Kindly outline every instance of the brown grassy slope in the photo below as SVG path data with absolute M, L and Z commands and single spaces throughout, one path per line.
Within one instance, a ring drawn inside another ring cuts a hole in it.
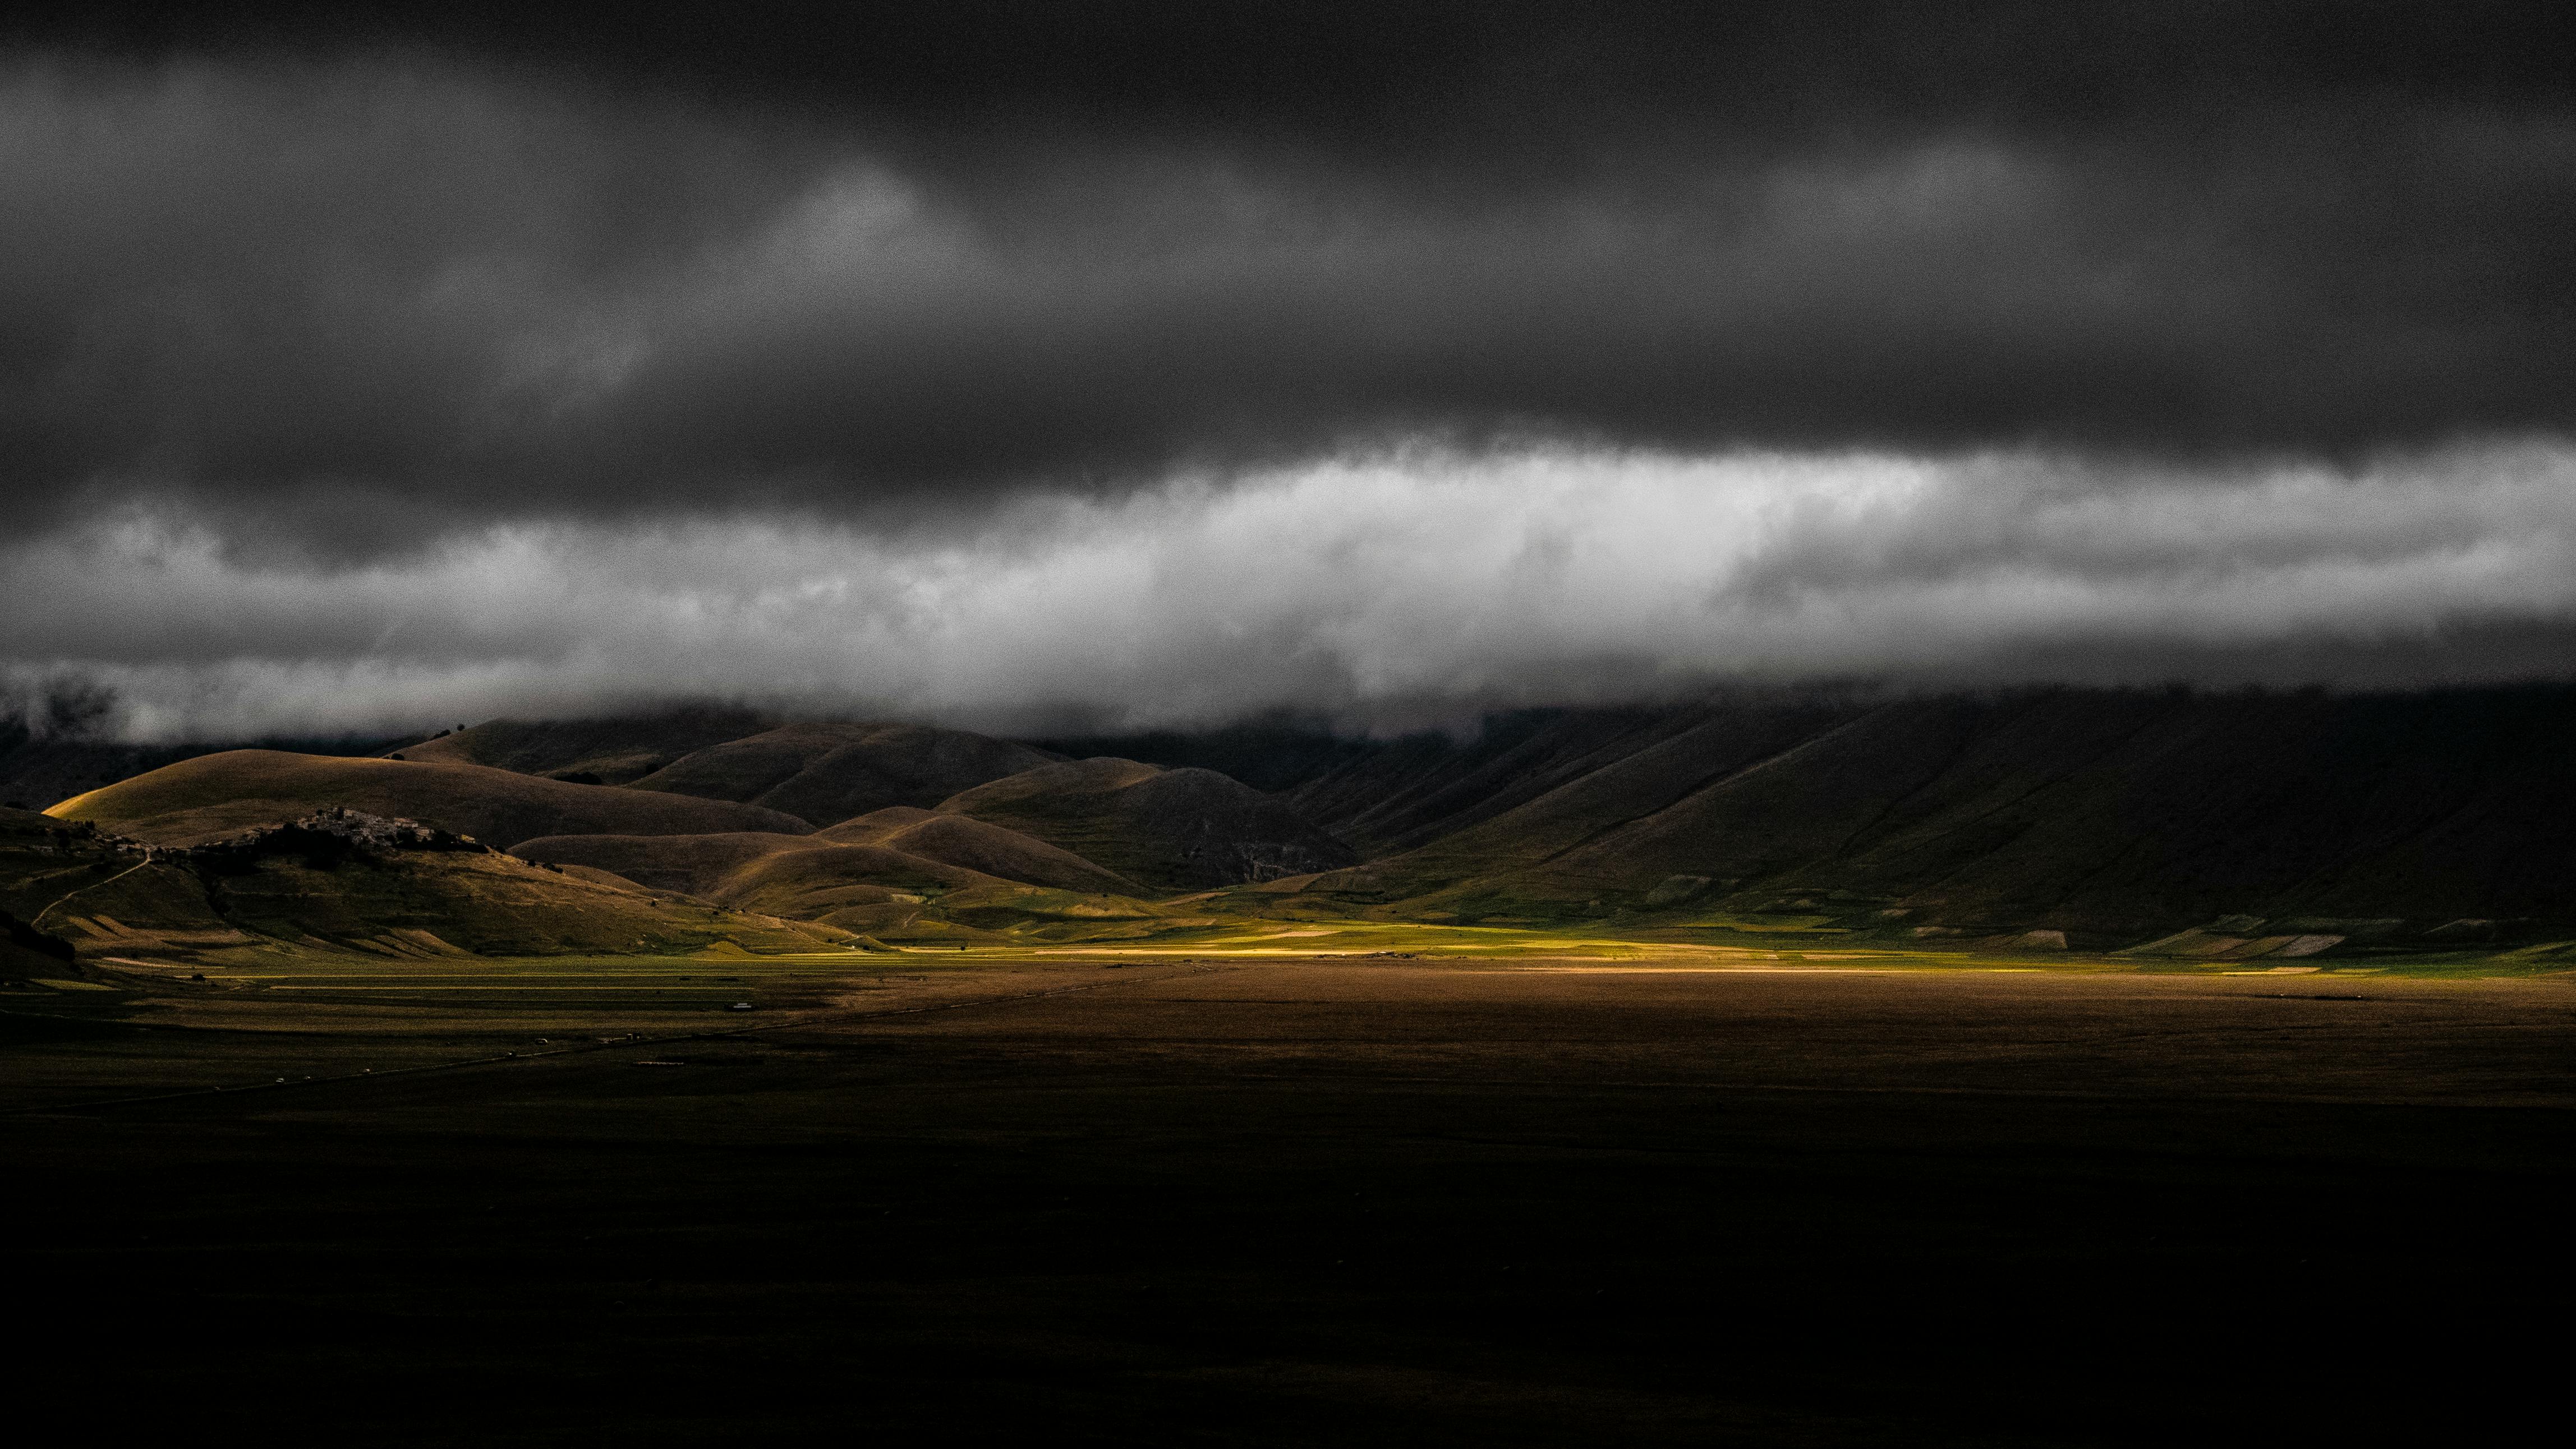
M 808 843 L 808 837 L 768 831 L 678 835 L 576 834 L 541 836 L 517 843 L 510 852 L 524 859 L 558 865 L 577 865 L 607 871 L 650 888 L 706 896 L 726 875 L 770 853 Z
M 0 907 L 92 955 L 195 956 L 275 943 L 346 948 L 386 958 L 431 956 L 454 950 L 494 954 L 690 949 L 728 938 L 754 949 L 804 949 L 840 941 L 836 933 L 783 922 L 727 917 L 656 900 L 652 890 L 612 878 L 577 879 L 524 861 L 478 851 L 375 851 L 320 866 L 295 852 L 218 860 L 165 856 L 153 860 L 108 838 L 77 833 L 58 820 L 20 812 L 0 813 Z
M 1135 883 L 1076 854 L 1023 833 L 968 816 L 898 806 L 876 811 L 817 832 L 814 839 L 881 845 L 918 857 L 976 871 L 995 878 L 1068 891 L 1133 896 L 1142 891 Z
M 642 716 L 550 721 L 495 720 L 401 749 L 406 760 L 483 765 L 533 775 L 589 774 L 608 784 L 628 784 L 693 752 L 768 729 L 776 721 L 752 711 L 710 706 Z
M 756 807 L 605 786 L 573 785 L 481 766 L 411 761 L 333 758 L 244 749 L 187 760 L 60 803 L 45 813 L 168 846 L 199 844 L 338 804 L 380 815 L 407 817 L 498 846 L 549 834 L 672 834 L 746 830 L 801 834 L 808 828 L 800 819 Z
M 879 904 L 898 894 L 960 890 L 1002 884 L 990 875 L 879 845 L 757 833 L 692 836 L 556 836 L 524 841 L 513 853 L 534 861 L 608 871 L 646 886 L 801 919 L 813 919 L 850 904 Z
M 960 793 L 938 806 L 941 813 L 965 815 L 1037 838 L 1157 891 L 1187 891 L 1330 869 L 1356 860 L 1349 848 L 1308 823 L 1275 799 L 1216 772 L 1199 769 L 1165 770 L 1127 760 L 1102 758 L 1049 764 Z
M 787 725 L 700 749 L 635 782 L 636 788 L 756 804 L 825 825 L 889 806 L 931 807 L 960 791 L 1049 762 L 1053 757 L 1025 746 L 962 731 L 903 724 L 812 722 Z
M 886 847 L 860 844 L 837 844 L 778 851 L 749 862 L 715 884 L 710 897 L 731 905 L 802 919 L 823 920 L 849 908 L 882 905 L 901 895 L 941 894 L 991 888 L 1014 889 L 1013 885 L 965 868 L 928 860 Z
M 244 940 L 220 919 L 192 870 L 179 863 L 148 862 L 140 849 L 80 825 L 32 812 L 0 809 L 0 909 L 39 930 L 89 949 L 115 933 L 116 922 L 129 919 L 159 921 L 163 930 L 183 931 L 201 939 Z
M 1073 922 L 1091 923 L 1148 920 L 1159 915 L 1154 907 L 1130 897 L 1049 889 L 1001 879 L 873 844 L 813 845 L 765 855 L 723 878 L 713 889 L 714 898 L 739 906 L 819 922 L 889 940 L 1005 940 L 1023 929 Z
M 248 876 L 211 878 L 211 893 L 228 921 L 246 929 L 291 939 L 300 935 L 391 955 L 431 955 L 443 945 L 479 955 L 691 950 L 727 940 L 754 950 L 797 950 L 841 943 L 831 929 L 782 920 L 721 917 L 674 902 L 640 885 L 558 873 L 510 856 L 467 852 L 405 853 L 318 870 L 292 858 L 266 861 Z
M 863 885 L 889 892 L 964 889 L 1005 882 L 1092 894 L 1134 896 L 1139 887 L 1068 852 L 987 822 L 906 807 L 892 807 L 808 836 L 750 833 L 675 836 L 579 835 L 539 837 L 516 845 L 513 853 L 529 859 L 606 870 L 646 885 L 731 902 L 757 883 L 788 883 L 781 888 L 800 893 Z M 798 859 L 750 869 L 770 857 L 790 854 Z

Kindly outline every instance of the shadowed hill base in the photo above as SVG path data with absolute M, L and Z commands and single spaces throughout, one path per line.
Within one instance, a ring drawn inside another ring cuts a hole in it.
M 75 951 L 69 941 L 39 930 L 5 910 L 0 910 L 0 979 L 22 980 L 72 974 Z
M 414 820 L 498 846 L 549 834 L 673 834 L 747 830 L 802 834 L 808 826 L 797 818 L 752 806 L 611 787 L 575 785 L 480 766 L 412 761 L 331 758 L 246 749 L 191 759 L 60 803 L 45 813 L 162 845 L 197 845 L 336 805 Z
M 940 804 L 939 812 L 970 816 L 1047 842 L 1156 890 L 1195 890 L 1330 869 L 1354 861 L 1353 852 L 1271 797 L 1218 773 L 1192 768 L 1166 770 L 1132 761 L 1105 758 L 1050 764 L 964 792 Z

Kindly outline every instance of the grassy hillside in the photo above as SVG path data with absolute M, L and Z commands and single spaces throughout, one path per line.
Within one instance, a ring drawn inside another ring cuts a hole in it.
M 693 752 L 771 728 L 777 721 L 752 711 L 710 705 L 639 716 L 549 721 L 498 720 L 443 734 L 398 751 L 408 760 L 482 765 L 526 774 L 583 777 L 601 784 L 628 784 Z
M 1474 825 L 1705 722 L 1710 712 L 1702 707 L 1533 709 L 1488 714 L 1471 737 L 1431 731 L 1382 740 L 1339 737 L 1320 728 L 1256 722 L 1192 734 L 1170 732 L 1045 742 L 1070 754 L 1117 756 L 1159 765 L 1210 768 L 1277 795 L 1297 813 L 1371 859 L 1397 854 Z
M 571 952 L 694 950 L 729 940 L 751 949 L 808 949 L 842 944 L 840 933 L 799 923 L 678 902 L 648 888 L 611 877 L 582 877 L 481 850 L 202 852 L 157 850 L 27 812 L 0 812 L 0 912 L 71 944 L 84 956 L 144 955 L 154 959 L 235 959 L 247 953 L 325 949 L 389 958 L 425 958 L 459 953 L 537 955 Z
M 634 781 L 638 789 L 749 803 L 793 814 L 815 825 L 826 825 L 890 806 L 930 807 L 965 789 L 1047 763 L 1054 757 L 1029 747 L 963 731 L 905 724 L 806 721 L 704 747 Z
M 824 923 L 888 940 L 1005 942 L 1017 928 L 1063 922 L 1090 923 L 1162 919 L 1165 913 L 1105 884 L 1122 885 L 1118 878 L 1062 852 L 977 821 L 916 811 L 886 811 L 867 828 L 800 837 L 751 834 L 696 836 L 565 836 L 525 841 L 515 853 L 570 869 L 591 868 L 726 907 Z M 1073 875 L 1085 884 L 1073 890 L 1012 879 L 908 849 L 907 844 L 984 856 L 991 864 Z
M 407 817 L 501 847 L 542 834 L 670 834 L 749 830 L 801 834 L 808 828 L 800 819 L 751 806 L 603 786 L 575 785 L 481 766 L 414 761 L 333 758 L 244 749 L 191 759 L 61 802 L 44 813 L 163 845 L 196 845 L 337 804 L 379 815 Z
M 569 835 L 539 838 L 521 843 L 512 853 L 548 864 L 590 866 L 652 887 L 726 903 L 741 903 L 758 891 L 777 914 L 819 916 L 850 901 L 883 902 L 891 893 L 960 889 L 993 883 L 995 877 L 877 845 L 757 832 L 686 836 Z M 858 894 L 797 908 L 790 900 L 847 889 Z
M 1270 795 L 1212 770 L 1107 757 L 1070 761 L 963 732 L 876 725 L 780 724 L 718 713 L 664 720 L 486 727 L 379 761 L 242 750 L 184 761 L 24 818 L 25 868 L 0 905 L 22 917 L 74 886 L 106 916 L 194 922 L 206 943 L 242 929 L 193 874 L 68 830 L 81 821 L 169 846 L 196 843 L 336 804 L 429 822 L 621 886 L 905 939 L 1025 941 L 1055 929 L 1166 931 L 1186 913 L 1558 928 L 1600 923 L 1665 940 L 1762 931 L 1911 944 L 2292 959 L 2353 943 L 2461 946 L 2539 942 L 2576 935 L 2576 689 L 2534 687 L 2375 697 L 2063 689 L 1895 699 L 1744 697 L 1659 709 L 1530 712 L 1493 717 L 1482 737 L 1343 741 L 1269 728 L 1160 740 L 1169 753 L 1227 759 L 1284 790 Z M 629 787 L 581 785 L 428 755 L 479 751 L 526 766 L 607 762 L 750 722 L 768 727 L 689 749 Z M 922 805 L 877 805 L 813 830 L 809 819 L 1040 759 Z M 1300 803 L 1389 853 L 1365 861 L 1298 811 Z M 1140 901 L 1215 891 L 1210 903 Z
M 170 764 L 240 746 L 240 742 L 138 744 L 75 736 L 33 734 L 24 720 L 0 712 L 0 807 L 39 811 L 47 805 Z M 309 754 L 362 757 L 378 755 L 398 743 L 390 739 L 332 739 L 263 739 L 257 747 Z
M 292 859 L 269 861 L 244 877 L 216 879 L 212 894 L 228 923 L 258 934 L 338 945 L 393 957 L 464 953 L 517 956 L 606 951 L 672 952 L 700 949 L 726 940 L 750 949 L 793 950 L 838 944 L 844 938 L 827 928 L 755 913 L 712 911 L 669 899 L 644 887 L 597 877 L 577 877 L 501 854 L 455 853 L 405 856 L 376 863 L 352 862 L 321 870 Z
M 1166 770 L 1128 760 L 1102 758 L 1049 764 L 959 794 L 938 806 L 941 813 L 965 815 L 1016 831 L 1073 853 L 1153 890 L 1186 891 L 1329 869 L 1355 860 L 1353 852 L 1272 797 L 1213 771 L 1189 768 Z
M 1623 733 L 1620 745 L 1552 762 L 1549 778 L 1570 777 L 1525 802 L 1415 850 L 1329 878 L 1333 889 L 1352 898 L 1398 901 L 1482 878 L 1533 872 L 1617 825 L 1653 815 L 1692 793 L 1777 758 L 1848 722 L 1850 712 L 1821 705 L 1708 712 L 1675 728 L 1666 723 Z M 1596 887 L 1589 883 L 1568 889 L 1586 894 Z
M 1004 880 L 1074 892 L 1137 895 L 1142 889 L 1135 883 L 1076 854 L 1023 833 L 963 814 L 946 814 L 909 807 L 889 807 L 817 832 L 814 839 L 878 845 Z
M 893 807 L 806 836 L 751 832 L 696 835 L 559 835 L 522 841 L 512 852 L 527 859 L 599 868 L 659 888 L 722 899 L 726 883 L 757 862 L 786 853 L 801 853 L 800 875 L 838 874 L 844 883 L 882 885 L 896 890 L 955 889 L 1003 881 L 1078 892 L 1133 895 L 1139 887 L 1069 852 L 985 821 L 905 807 Z
M 950 892 L 1005 885 L 992 877 L 874 844 L 821 844 L 766 854 L 727 874 L 710 888 L 714 900 L 806 919 L 830 921 L 849 908 L 922 903 Z

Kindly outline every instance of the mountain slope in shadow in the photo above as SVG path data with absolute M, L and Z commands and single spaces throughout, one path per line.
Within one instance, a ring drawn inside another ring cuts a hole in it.
M 1709 707 L 1690 726 L 1460 832 L 1306 886 L 1321 899 L 1457 918 L 1675 908 L 1715 911 L 1816 908 L 1835 898 L 1914 922 L 2135 934 L 2242 912 L 2264 917 L 2576 919 L 2576 848 L 2566 822 L 2576 818 L 2576 691 L 2531 689 L 2368 697 L 2051 690 L 1996 696 L 1904 699 L 1867 707 Z
M 826 721 L 790 724 L 702 748 L 634 781 L 635 788 L 753 804 L 789 813 L 820 827 L 888 807 L 930 808 L 961 791 L 1053 761 L 1053 756 L 1023 745 L 968 732 L 917 725 Z
M 960 793 L 939 804 L 938 813 L 967 816 L 1035 838 L 1155 890 L 1175 893 L 1327 870 L 1355 862 L 1355 853 L 1271 796 L 1214 771 L 1193 768 L 1165 769 L 1128 760 L 1100 758 L 1047 764 Z
M 580 783 L 630 784 L 700 749 L 729 742 L 776 726 L 776 718 L 753 711 L 723 706 L 696 706 L 640 715 L 544 721 L 495 720 L 438 735 L 396 750 L 407 760 L 480 765 L 526 774 L 579 779 Z

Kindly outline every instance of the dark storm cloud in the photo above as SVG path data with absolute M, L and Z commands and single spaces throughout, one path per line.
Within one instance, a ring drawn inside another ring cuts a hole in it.
M 513 7 L 258 7 L 215 24 L 113 7 L 23 34 L 0 90 L 0 486 L 20 527 L 136 496 L 184 499 L 234 536 L 366 552 L 497 517 L 971 504 L 1004 490 L 1127 485 L 1425 437 L 1665 448 L 2042 445 L 2163 457 L 2332 455 L 2576 424 L 2576 112 L 2555 56 L 2567 22 L 2532 6 L 1521 7 L 1475 6 L 766 6 L 559 13 Z
M 108 5 L 14 33 L 0 69 L 0 703 L 88 680 L 117 698 L 116 729 L 152 737 L 381 728 L 703 695 L 957 720 L 1194 723 L 1285 705 L 1386 722 L 1494 704 L 1653 697 L 1729 682 L 2097 680 L 2407 685 L 2567 675 L 2576 645 L 2576 120 L 2560 9 L 2521 5 L 1513 5 L 1444 5 L 308 6 L 161 12 Z

